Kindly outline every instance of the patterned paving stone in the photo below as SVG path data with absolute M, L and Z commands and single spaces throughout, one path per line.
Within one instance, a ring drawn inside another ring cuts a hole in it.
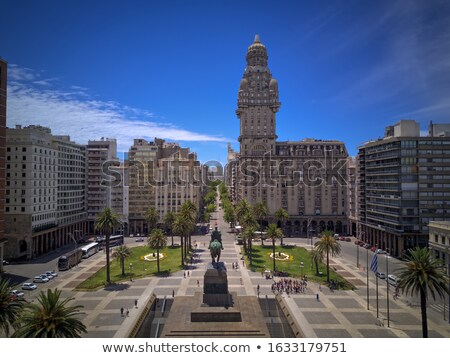
M 376 318 L 370 313 L 366 312 L 342 312 L 346 319 L 350 321 L 353 324 L 374 324 L 374 326 L 376 322 Z
M 131 309 L 136 306 L 134 306 L 134 299 L 113 299 L 107 304 L 105 308 L 108 309 L 115 309 L 119 310 L 122 306 L 125 309 Z
M 86 295 L 90 297 L 104 297 L 110 294 L 110 292 L 103 289 L 101 289 L 97 291 L 88 292 L 84 295 Z
M 134 296 L 139 297 L 145 290 L 145 288 L 137 288 L 131 287 L 127 289 L 122 291 L 120 291 L 118 292 L 116 297 L 122 297 L 124 296 L 131 297 L 129 296 L 134 297 Z
M 403 330 L 409 337 L 414 338 L 421 338 L 423 337 L 421 328 L 417 330 Z M 432 338 L 443 338 L 443 336 L 439 333 L 435 331 L 431 330 L 429 330 L 428 333 L 429 337 Z
M 112 331 L 90 331 L 85 335 L 82 337 L 89 338 L 113 338 L 116 332 L 115 330 L 110 330 Z
M 352 338 L 350 334 L 347 330 L 343 329 L 314 329 L 315 332 L 319 338 Z
M 96 326 L 102 326 L 104 327 L 114 325 L 120 325 L 125 319 L 125 317 L 122 317 L 118 308 L 117 313 L 102 313 L 97 315 L 94 319 L 91 325 Z
M 388 329 L 379 328 L 377 329 L 358 329 L 358 331 L 362 334 L 364 338 L 396 338 L 397 336 Z
M 390 315 L 390 319 L 397 324 L 406 325 L 420 325 L 421 327 L 421 320 L 408 313 L 402 312 L 392 312 L 391 310 Z
M 307 320 L 310 324 L 339 324 L 339 322 L 332 313 L 328 312 L 303 312 L 304 315 Z
M 163 278 L 165 279 L 160 279 L 158 283 L 158 286 L 179 286 L 184 278 L 183 279 L 175 278 Z
M 75 306 L 80 305 L 84 307 L 80 310 L 82 311 L 87 310 L 94 310 L 101 301 L 100 299 L 98 299 L 93 300 L 74 300 L 69 303 L 71 306 Z
M 294 301 L 298 307 L 303 308 L 325 308 L 325 306 L 321 301 L 317 301 L 317 299 L 315 298 L 302 297 L 296 298 L 295 296 Z

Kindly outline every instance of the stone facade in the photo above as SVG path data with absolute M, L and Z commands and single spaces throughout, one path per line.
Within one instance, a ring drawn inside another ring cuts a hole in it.
M 445 266 L 447 271 L 447 274 L 450 275 L 450 221 L 431 221 L 429 224 L 429 247 L 437 258 L 439 258 Z
M 234 203 L 246 198 L 251 204 L 264 201 L 269 211 L 268 221 L 273 221 L 275 211 L 282 207 L 290 214 L 285 226 L 286 235 L 304 236 L 310 233 L 317 234 L 326 229 L 341 233 L 348 233 L 347 212 L 347 173 L 346 169 L 348 154 L 344 143 L 336 140 L 305 139 L 300 141 L 277 141 L 276 126 L 277 120 L 276 115 L 281 105 L 279 101 L 278 82 L 269 72 L 267 50 L 256 34 L 254 42 L 248 49 L 246 58 L 247 64 L 239 87 L 237 115 L 240 121 L 240 149 L 227 164 L 227 178 Z
M 428 224 L 432 221 L 450 221 L 450 125 L 430 125 L 428 136 L 421 136 L 419 124 L 412 120 L 403 120 L 394 125 L 387 127 L 384 138 L 368 142 L 359 148 L 357 159 L 358 185 L 358 200 L 359 230 L 358 237 L 379 248 L 385 249 L 395 256 L 403 256 L 409 248 L 428 245 Z
M 184 202 L 188 200 L 192 201 L 196 207 L 200 207 L 202 190 L 201 181 L 201 168 L 195 153 L 191 153 L 189 148 L 183 148 L 175 143 L 168 143 L 161 139 L 156 138 L 151 142 L 141 139 L 135 139 L 128 155 L 129 177 L 129 233 L 134 234 L 148 234 L 148 228 L 144 218 L 145 211 L 153 206 L 159 212 L 161 223 L 167 211 L 178 212 Z
M 6 133 L 6 121 L 7 89 L 7 63 L 0 58 L 0 272 L 3 272 L 3 262 L 5 238 L 4 237 L 4 213 L 5 191 L 5 168 L 6 164 L 5 155 Z
M 86 231 L 86 176 L 85 147 L 71 141 L 69 136 L 53 136 L 49 128 L 38 126 L 29 126 L 24 128 L 17 126 L 13 129 L 7 128 L 7 152 L 5 215 L 5 235 L 8 240 L 5 251 L 8 258 L 24 258 L 28 259 L 48 252 L 74 241 L 78 241 Z

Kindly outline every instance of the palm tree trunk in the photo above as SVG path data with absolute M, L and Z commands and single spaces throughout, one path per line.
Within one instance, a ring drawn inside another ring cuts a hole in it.
M 156 250 L 157 252 L 157 272 L 160 273 L 160 267 L 159 252 L 159 248 L 158 246 Z
M 329 250 L 327 246 L 327 282 L 330 282 L 329 264 Z
M 172 231 L 171 234 L 171 246 L 174 247 L 174 237 Z
M 318 262 L 316 259 L 315 262 L 316 274 L 318 277 L 319 273 L 319 267 Z
M 184 266 L 184 258 L 183 256 L 184 252 L 183 239 L 183 235 L 180 235 L 180 240 L 181 256 L 181 266 Z
M 124 263 L 124 257 L 120 257 L 121 268 L 122 272 L 122 276 L 125 276 L 125 270 L 124 266 L 125 268 Z
M 275 239 L 272 239 L 273 249 L 273 270 L 275 273 L 276 269 L 275 256 Z
M 262 231 L 262 220 L 260 223 L 260 235 L 261 245 L 264 246 L 264 241 Z
M 420 289 L 421 308 L 422 324 L 423 338 L 428 338 L 428 332 L 427 317 L 426 298 L 426 294 L 424 289 Z
M 110 236 L 109 232 L 107 232 L 106 237 L 105 247 L 106 251 L 106 280 L 108 284 L 111 283 L 110 274 Z
M 249 239 L 249 258 L 250 266 L 252 266 L 252 241 L 253 240 Z

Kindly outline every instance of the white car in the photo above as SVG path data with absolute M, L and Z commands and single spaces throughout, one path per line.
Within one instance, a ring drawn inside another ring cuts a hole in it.
M 381 249 L 378 249 L 374 252 L 377 254 L 386 254 L 386 251 L 385 251 Z
M 378 278 L 382 279 L 386 279 L 384 278 L 386 277 L 384 272 L 377 272 L 376 274 Z
M 33 280 L 34 283 L 45 283 L 49 281 L 49 279 L 45 277 L 39 276 L 35 276 Z
M 22 290 L 33 290 L 37 289 L 37 286 L 35 284 L 28 282 L 27 283 L 23 283 L 22 286 Z
M 47 271 L 46 270 L 45 275 L 55 277 L 59 276 L 57 275 L 59 274 L 54 271 Z
M 11 295 L 15 296 L 18 299 L 23 299 L 24 297 L 24 292 L 17 290 L 12 290 L 11 293 Z

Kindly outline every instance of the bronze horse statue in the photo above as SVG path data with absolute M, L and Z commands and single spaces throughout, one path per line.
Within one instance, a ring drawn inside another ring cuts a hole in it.
M 208 248 L 210 251 L 211 256 L 213 264 L 220 261 L 221 250 L 223 250 L 223 248 L 220 231 L 218 231 L 216 226 L 215 231 L 212 232 L 211 236 L 211 240 L 209 244 Z M 216 260 L 217 257 L 217 262 Z

